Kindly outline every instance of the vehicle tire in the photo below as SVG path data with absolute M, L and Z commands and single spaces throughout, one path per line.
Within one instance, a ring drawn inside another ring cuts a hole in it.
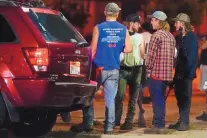
M 7 109 L 2 96 L 0 93 L 0 128 L 2 128 L 7 118 L 6 117 L 7 113 Z
M 12 130 L 14 134 L 14 135 L 22 137 L 34 137 L 43 136 L 49 132 L 50 132 L 54 125 L 55 125 L 57 116 L 57 113 L 49 112 L 48 113 L 44 112 L 46 113 L 41 113 L 35 114 L 24 120 L 22 119 L 20 119 L 21 121 L 12 125 Z

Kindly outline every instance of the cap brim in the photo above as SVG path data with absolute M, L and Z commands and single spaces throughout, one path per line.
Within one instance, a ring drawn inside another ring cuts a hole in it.
M 147 15 L 147 18 L 154 18 L 154 16 L 152 15 Z
M 178 18 L 172 18 L 172 21 L 178 21 Z
M 110 15 L 111 14 L 115 14 L 119 13 L 119 11 L 115 12 L 111 12 L 105 11 L 106 13 Z
M 191 23 L 190 22 L 182 20 L 177 18 L 174 18 L 171 20 L 176 22 L 177 21 L 182 21 L 187 23 Z

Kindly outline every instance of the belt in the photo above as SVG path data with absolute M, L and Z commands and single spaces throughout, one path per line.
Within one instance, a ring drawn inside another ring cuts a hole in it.
M 137 69 L 141 67 L 143 65 L 138 65 L 136 66 L 120 66 L 120 69 L 127 70 Z

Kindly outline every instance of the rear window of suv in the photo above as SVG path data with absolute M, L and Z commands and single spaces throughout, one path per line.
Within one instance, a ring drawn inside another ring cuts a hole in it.
M 77 43 L 85 41 L 84 39 L 78 32 L 67 20 L 61 13 L 58 15 L 54 14 L 42 13 L 36 13 L 31 8 L 27 14 L 42 34 L 43 36 L 47 42 L 54 42 Z

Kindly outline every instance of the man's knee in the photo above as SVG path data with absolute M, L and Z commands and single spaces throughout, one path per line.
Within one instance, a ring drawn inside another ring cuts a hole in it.
M 124 98 L 124 94 L 125 93 L 121 92 L 118 91 L 115 98 L 116 101 L 122 101 Z
M 107 107 L 113 105 L 115 106 L 115 99 L 113 98 L 105 98 L 105 102 Z

